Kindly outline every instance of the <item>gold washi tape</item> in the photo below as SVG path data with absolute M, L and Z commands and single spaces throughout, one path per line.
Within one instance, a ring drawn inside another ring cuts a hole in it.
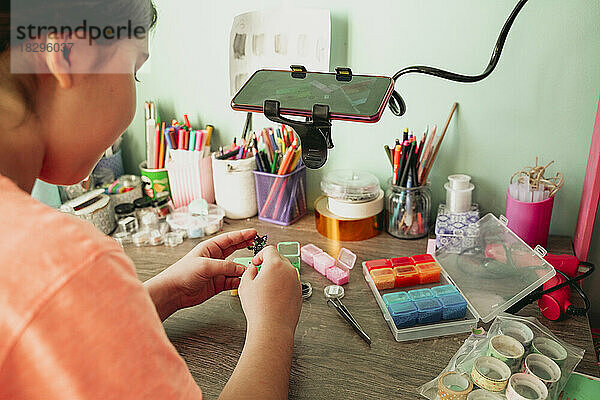
M 468 395 L 473 389 L 473 384 L 466 375 L 454 371 L 450 371 L 441 375 L 438 380 L 438 397 L 442 400 L 466 400 Z
M 341 241 L 360 241 L 369 239 L 376 236 L 380 233 L 383 226 L 383 213 L 371 217 L 356 219 L 339 217 L 331 212 L 328 207 L 328 199 L 324 196 L 320 196 L 314 203 L 316 228 L 318 232 L 329 239 Z

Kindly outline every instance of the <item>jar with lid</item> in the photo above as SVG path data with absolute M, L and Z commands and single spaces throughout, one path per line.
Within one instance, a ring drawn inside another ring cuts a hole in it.
M 129 203 L 123 203 L 116 206 L 115 207 L 115 213 L 117 220 L 117 221 L 128 217 L 132 217 L 136 218 L 135 207 L 133 204 Z
M 171 208 L 169 203 L 170 199 L 168 195 L 166 196 L 158 197 L 154 202 L 154 211 L 158 217 L 162 219 L 164 218 L 171 213 Z
M 141 216 L 146 212 L 152 212 L 153 210 L 152 203 L 152 199 L 151 199 L 147 197 L 141 197 L 135 200 L 134 201 L 135 211 L 138 219 L 141 219 Z
M 389 234 L 398 238 L 405 239 L 416 239 L 424 237 L 428 235 L 430 223 L 431 205 L 431 199 L 430 182 L 418 187 L 408 188 L 391 184 L 391 178 L 385 196 L 386 224 L 386 228 Z

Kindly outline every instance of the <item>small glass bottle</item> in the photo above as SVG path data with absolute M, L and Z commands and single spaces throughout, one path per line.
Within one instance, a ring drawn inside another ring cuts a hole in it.
M 431 208 L 431 199 L 430 182 L 418 187 L 408 188 L 392 185 L 390 178 L 388 188 L 385 195 L 386 227 L 388 233 L 398 238 L 405 239 L 417 239 L 427 236 L 429 231 Z

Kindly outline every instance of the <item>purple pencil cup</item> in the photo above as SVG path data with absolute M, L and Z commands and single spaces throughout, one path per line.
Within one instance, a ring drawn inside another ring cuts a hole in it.
M 254 171 L 259 216 L 259 220 L 286 226 L 293 224 L 305 215 L 307 210 L 306 193 L 306 167 L 302 164 L 294 172 L 284 175 L 279 175 Z
M 537 202 L 522 202 L 511 197 L 507 190 L 506 217 L 508 220 L 508 227 L 532 248 L 538 245 L 546 248 L 553 207 L 554 197 L 551 197 L 545 200 Z

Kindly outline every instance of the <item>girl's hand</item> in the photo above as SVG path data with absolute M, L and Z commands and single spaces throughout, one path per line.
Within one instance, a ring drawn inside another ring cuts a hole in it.
M 289 334 L 293 337 L 299 318 L 302 305 L 301 287 L 297 271 L 286 258 L 282 257 L 273 246 L 268 246 L 255 256 L 253 260 L 254 266 L 250 267 L 243 275 L 239 289 L 239 294 L 243 309 L 247 319 L 248 333 L 251 334 L 265 330 L 278 332 L 280 334 Z M 257 273 L 256 265 L 261 265 L 261 270 Z
M 244 272 L 246 268 L 224 259 L 235 251 L 246 248 L 251 245 L 257 233 L 255 229 L 246 229 L 248 230 L 226 233 L 205 241 L 199 244 L 180 260 L 159 274 L 147 281 L 145 285 L 156 307 L 162 321 L 179 309 L 190 307 L 200 304 L 215 295 L 225 290 L 238 289 L 240 282 L 240 277 Z

